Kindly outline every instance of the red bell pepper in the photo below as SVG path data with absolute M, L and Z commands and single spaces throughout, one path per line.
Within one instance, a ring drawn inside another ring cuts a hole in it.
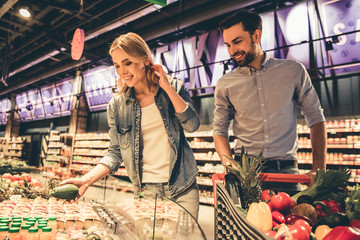
M 341 206 L 337 201 L 333 200 L 323 200 L 321 201 L 315 201 L 314 203 L 316 212 L 319 218 L 323 217 L 329 213 L 338 212 L 343 212 L 343 210 Z
M 360 240 L 360 230 L 356 228 L 345 226 L 338 226 L 334 228 L 322 239 L 325 240 Z
M 283 223 L 285 223 L 285 218 L 283 214 L 276 210 L 272 212 L 273 227 L 277 226 Z
M 308 222 L 311 227 L 313 223 L 312 222 L 308 217 L 300 215 L 292 214 L 290 214 L 285 217 L 285 222 L 287 225 L 291 225 L 295 223 L 296 220 L 300 219 L 304 220 Z

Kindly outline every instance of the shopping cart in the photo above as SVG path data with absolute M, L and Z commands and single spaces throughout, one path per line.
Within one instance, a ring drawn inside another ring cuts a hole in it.
M 267 240 L 274 239 L 271 237 L 267 236 L 261 231 L 248 222 L 244 216 L 235 205 L 224 186 L 225 174 L 213 174 L 212 179 L 214 191 L 215 226 L 215 239 L 235 239 L 233 240 L 242 239 Z M 302 183 L 306 184 L 309 183 L 309 178 L 304 175 L 283 174 L 261 173 L 260 176 L 263 182 L 277 182 L 298 183 Z

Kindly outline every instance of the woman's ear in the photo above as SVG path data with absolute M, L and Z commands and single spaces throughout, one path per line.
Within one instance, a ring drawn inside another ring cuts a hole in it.
M 150 66 L 151 65 L 149 60 L 145 60 L 145 66 Z

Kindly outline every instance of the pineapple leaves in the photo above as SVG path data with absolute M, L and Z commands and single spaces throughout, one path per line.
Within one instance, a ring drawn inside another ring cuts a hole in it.
M 244 147 L 241 147 L 241 152 L 238 159 L 234 159 L 231 157 L 224 155 L 223 156 L 227 158 L 233 164 L 226 166 L 227 171 L 234 174 L 238 179 L 241 187 L 241 191 L 243 192 L 244 207 L 247 209 L 250 203 L 259 201 L 261 193 L 261 180 L 259 175 L 263 168 L 264 163 L 262 155 L 262 151 L 258 156 L 248 155 L 245 151 Z

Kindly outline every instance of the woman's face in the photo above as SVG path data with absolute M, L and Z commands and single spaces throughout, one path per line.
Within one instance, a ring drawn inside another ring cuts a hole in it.
M 144 83 L 146 80 L 146 66 L 144 62 L 135 62 L 131 61 L 128 55 L 121 49 L 117 49 L 111 52 L 113 53 L 111 54 L 116 71 L 120 78 L 125 82 L 128 87 L 133 87 L 139 83 Z

